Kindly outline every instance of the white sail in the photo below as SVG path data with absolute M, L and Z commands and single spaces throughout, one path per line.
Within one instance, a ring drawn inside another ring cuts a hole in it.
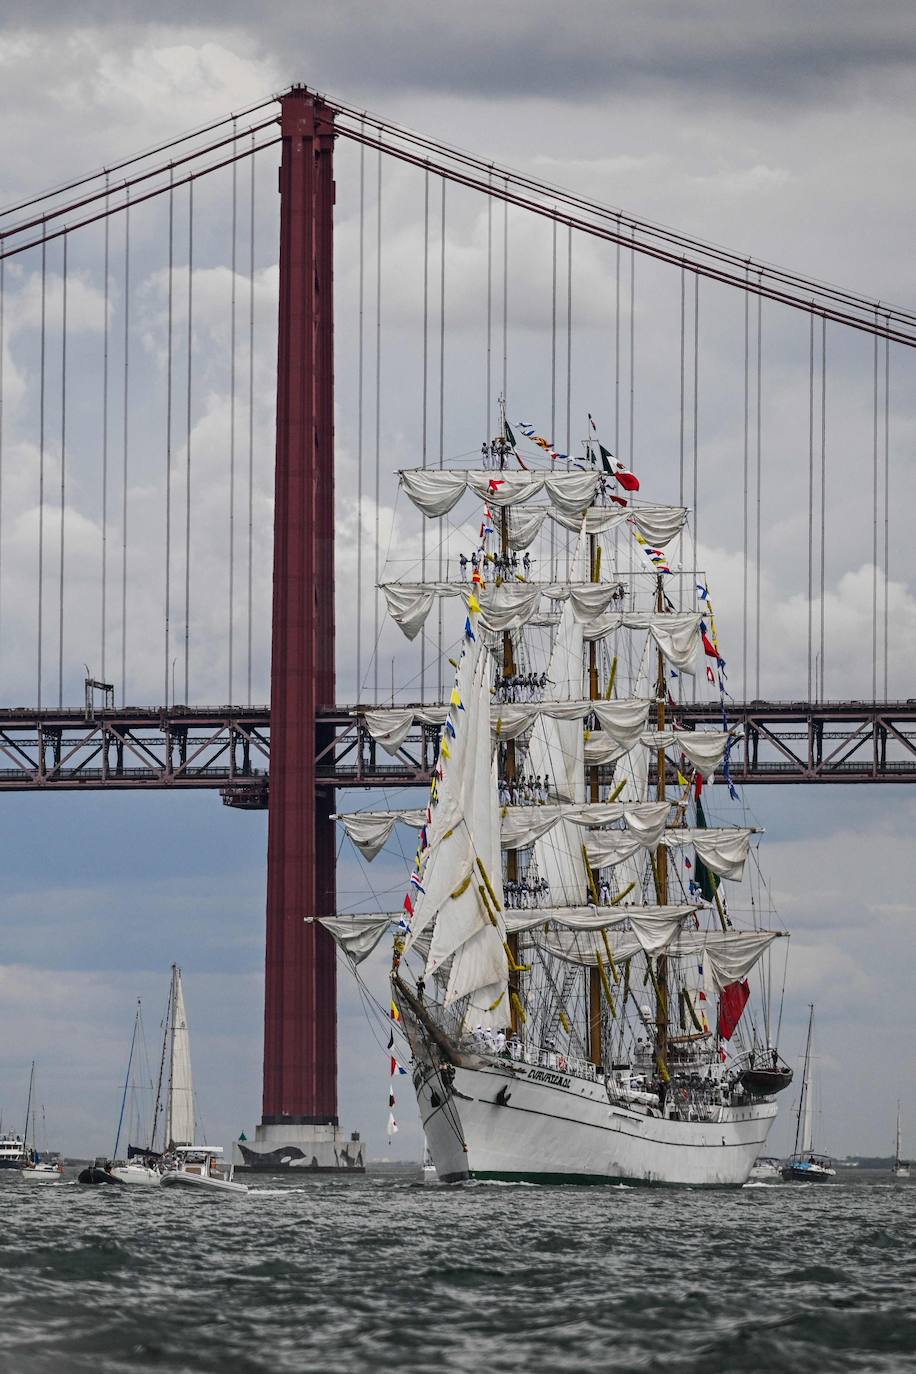
M 195 1121 L 192 1074 L 188 1027 L 180 969 L 173 964 L 172 975 L 172 993 L 170 1001 L 170 1042 L 169 1085 L 166 1118 L 166 1143 L 169 1148 L 193 1145 L 195 1132 Z
M 423 892 L 416 901 L 412 931 L 404 952 L 409 952 L 422 932 L 434 922 L 425 973 L 431 977 L 451 958 L 445 1005 L 467 996 L 477 1024 L 501 1024 L 506 1016 L 507 964 L 500 855 L 498 796 L 492 753 L 489 713 L 490 657 L 478 634 L 474 640 L 465 639 L 455 681 L 449 716 L 443 728 L 438 768 L 441 773 L 428 827 L 429 854 L 423 867 Z
M 337 944 L 355 966 L 370 955 L 393 925 L 397 924 L 399 913 L 383 913 L 377 914 L 314 918 L 331 934 Z
M 528 750 L 526 772 L 550 779 L 551 794 L 577 807 L 585 802 L 584 737 L 579 719 L 564 720 L 543 714 L 535 723 Z M 560 813 L 556 825 L 534 845 L 539 877 L 547 882 L 551 900 L 558 904 L 581 903 L 585 898 L 588 880 L 581 837 Z M 551 701 L 577 701 L 582 698 L 583 644 L 582 626 L 571 600 L 564 606 L 548 667 L 546 695 Z M 583 579 L 589 543 L 583 527 L 570 568 L 572 578 Z
M 589 967 L 597 965 L 599 954 L 604 959 L 608 947 L 615 962 L 621 962 L 641 952 L 654 954 L 665 953 L 674 958 L 699 958 L 709 973 L 712 988 L 719 994 L 725 986 L 744 979 L 781 932 L 772 931 L 685 931 L 680 928 L 684 917 L 692 908 L 680 908 L 680 915 L 673 918 L 667 933 L 657 924 L 641 922 L 638 909 L 630 916 L 631 931 L 610 931 L 603 937 L 601 932 L 587 931 L 583 933 L 558 928 L 545 931 L 543 937 L 546 948 L 563 960 Z
M 806 1061 L 803 1087 L 804 1097 L 804 1106 L 801 1143 L 801 1152 L 807 1155 L 812 1151 L 814 1142 L 814 1097 L 813 1088 L 814 1066 L 814 1056 L 812 1052 Z

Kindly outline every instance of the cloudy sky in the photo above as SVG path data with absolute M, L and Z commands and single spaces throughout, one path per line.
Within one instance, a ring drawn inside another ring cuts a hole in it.
M 4 146 L 0 161 L 3 206 L 247 105 L 297 80 L 505 165 L 750 256 L 907 308 L 916 286 L 905 198 L 916 171 L 916 22 L 909 4 L 616 4 L 470 3 L 447 12 L 416 3 L 264 4 L 253 25 L 249 5 L 201 5 L 141 4 L 27 5 L 12 0 L 0 31 Z M 20 1116 L 33 1054 L 55 1139 L 72 1153 L 105 1149 L 112 1129 L 133 1004 L 140 995 L 154 1042 L 171 959 L 184 964 L 203 1119 L 212 1138 L 227 1141 L 259 1116 L 265 818 L 226 811 L 215 797 L 0 797 L 0 1104 L 4 1125 Z M 914 1133 L 912 800 L 904 788 L 758 789 L 746 798 L 768 833 L 766 867 L 782 922 L 794 933 L 783 1035 L 786 1054 L 799 1052 L 808 1001 L 819 1006 L 825 1146 L 841 1153 L 888 1149 L 896 1096 Z M 338 605 L 351 606 L 357 582 L 414 568 L 419 525 L 396 501 L 391 470 L 414 460 L 421 446 L 423 175 L 384 165 L 381 354 L 376 358 L 376 161 L 365 158 L 365 473 L 364 500 L 357 504 L 359 152 L 341 142 L 337 157 Z M 570 269 L 564 233 L 558 236 L 557 440 L 576 439 L 589 409 L 613 432 L 654 500 L 676 496 L 679 436 L 679 274 L 637 263 L 630 449 L 628 259 L 623 258 L 622 403 L 613 396 L 616 290 L 614 249 L 576 238 Z M 195 479 L 190 699 L 227 700 L 227 577 L 231 182 L 201 188 L 195 210 L 193 443 Z M 166 214 L 162 204 L 132 219 L 129 701 L 160 702 L 177 650 L 162 632 L 167 287 Z M 765 316 L 762 421 L 761 691 L 778 697 L 804 694 L 807 628 L 808 320 L 774 312 Z M 871 558 L 872 354 L 869 341 L 829 336 L 825 686 L 830 698 L 871 693 L 871 597 L 886 590 Z M 5 705 L 35 700 L 39 265 L 35 254 L 7 268 L 5 318 L 0 697 Z M 70 372 L 64 699 L 79 699 L 84 662 L 100 672 L 100 361 L 105 318 L 100 231 L 73 241 L 69 266 Z M 700 560 L 709 571 L 738 696 L 742 650 L 743 300 L 702 288 L 698 369 Z M 450 457 L 474 452 L 484 428 L 487 206 L 450 188 L 446 222 L 446 355 L 439 408 L 440 190 L 431 190 L 428 451 Z M 253 288 L 252 698 L 267 698 L 276 206 L 273 151 L 258 157 Z M 551 228 L 510 216 L 509 332 L 501 337 L 501 210 L 494 217 L 494 395 L 505 345 L 511 412 L 550 426 Z M 910 359 L 895 349 L 891 361 L 889 694 L 909 697 L 916 663 L 916 593 L 905 556 L 914 434 Z M 240 492 L 232 695 L 243 696 L 247 677 L 248 168 L 238 174 L 236 425 Z M 341 981 L 341 1119 L 386 1154 L 387 1067 L 350 985 Z M 187 203 L 175 193 L 174 409 L 184 415 Z M 361 698 L 373 695 L 373 607 L 367 590 L 358 630 L 340 634 L 340 698 L 356 695 L 356 640 L 361 637 Z M 415 696 L 417 666 L 392 634 L 379 645 L 380 690 Z M 122 229 L 112 226 L 109 316 L 113 371 L 122 366 Z M 47 481 L 60 482 L 58 342 L 48 352 Z M 47 327 L 59 330 L 61 257 L 48 250 Z M 56 563 L 48 566 L 45 633 L 57 649 Z M 572 391 L 566 396 L 567 271 L 572 279 Z M 393 1154 L 418 1148 L 409 1101 Z M 365 879 L 348 858 L 339 885 L 351 901 Z M 106 624 L 108 669 L 120 660 L 120 620 Z M 57 661 L 49 649 L 42 691 L 56 699 Z M 120 435 L 120 392 L 112 391 L 109 426 Z M 393 857 L 372 881 L 403 881 Z M 107 538 L 115 559 L 121 532 L 112 516 Z M 45 534 L 56 551 L 59 528 L 49 510 Z M 375 506 L 375 444 L 384 472 Z M 375 433 L 375 362 L 382 396 Z M 180 547 L 170 576 L 183 586 Z M 353 554 L 361 521 L 363 568 Z

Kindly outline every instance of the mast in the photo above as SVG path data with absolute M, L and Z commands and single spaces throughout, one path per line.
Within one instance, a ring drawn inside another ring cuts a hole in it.
M 149 1139 L 149 1149 L 153 1152 L 159 1114 L 162 1101 L 162 1087 L 165 1069 L 165 1064 L 168 1041 L 174 979 L 170 983 L 164 1027 L 163 1039 L 158 1078 L 153 1113 L 152 1124 Z M 168 1144 L 167 1137 L 163 1140 L 164 1145 Z
M 138 999 L 130 1045 L 128 1063 L 125 1076 L 120 1112 L 112 1158 L 117 1160 L 119 1144 L 132 1065 L 133 1058 L 137 1035 L 140 1012 L 140 999 Z
M 895 1155 L 894 1164 L 895 1168 L 899 1165 L 901 1156 L 900 1121 L 900 1103 L 898 1099 L 897 1106 L 895 1149 Z
M 28 1140 L 29 1122 L 31 1114 L 35 1061 L 33 1060 L 31 1064 L 28 1094 L 25 1128 L 23 1136 L 23 1143 L 26 1154 L 28 1151 Z
M 811 1117 L 809 1104 L 810 1092 L 809 1070 L 813 1023 L 814 1003 L 809 1005 L 809 1021 L 806 1042 L 802 1086 L 799 1101 L 794 1154 L 811 1150 Z
M 509 996 L 511 1033 L 517 1035 L 520 1029 L 518 1008 L 520 987 L 518 966 L 519 938 L 517 933 L 507 934 L 507 946 L 509 954 L 508 992 Z M 500 431 L 496 446 L 501 470 L 505 467 L 509 447 L 506 430 L 505 397 L 499 397 Z M 510 631 L 504 631 L 502 639 L 502 655 L 501 672 L 504 680 L 515 673 L 514 653 Z M 509 518 L 508 506 L 501 509 L 500 526 L 500 547 L 502 555 L 507 556 L 510 551 Z M 510 785 L 515 781 L 517 769 L 515 740 L 508 740 L 506 746 L 506 779 Z M 506 881 L 518 881 L 518 857 L 516 849 L 508 851 L 506 862 Z
M 588 1056 L 597 1067 L 602 1063 L 601 1024 L 601 981 L 599 969 L 595 967 L 587 970 L 588 1016 Z M 598 700 L 599 692 L 596 642 L 592 639 L 589 643 L 589 700 Z M 589 559 L 590 579 L 593 583 L 600 581 L 600 556 L 597 535 L 589 535 Z M 595 766 L 590 769 L 590 800 L 597 803 L 600 799 L 599 768 Z
M 668 997 L 668 960 L 666 955 L 658 955 L 656 962 L 656 1061 L 660 1079 L 660 1101 L 664 1106 L 665 1086 L 668 1080 L 668 1036 L 669 1026 Z M 657 655 L 657 728 L 662 733 L 666 727 L 666 711 L 667 685 L 664 656 L 660 648 Z M 657 897 L 659 905 L 668 905 L 668 883 L 667 848 L 660 844 L 654 857 Z M 657 752 L 657 800 L 666 800 L 666 761 L 665 750 L 662 745 Z M 665 609 L 662 577 L 659 573 L 657 581 L 656 609 L 660 614 Z

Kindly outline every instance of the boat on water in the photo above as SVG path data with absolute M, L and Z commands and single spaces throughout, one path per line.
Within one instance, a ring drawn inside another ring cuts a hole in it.
M 187 1146 L 174 1150 L 174 1162 L 167 1172 L 162 1174 L 162 1187 L 193 1189 L 200 1191 L 219 1193 L 248 1194 L 248 1186 L 234 1181 L 232 1164 L 223 1162 L 223 1148 L 208 1146 Z
M 779 1158 L 771 1156 L 760 1156 L 755 1160 L 750 1172 L 749 1181 L 766 1182 L 774 1182 L 782 1179 L 782 1162 Z
M 26 1159 L 20 1171 L 21 1178 L 27 1183 L 59 1183 L 63 1175 L 63 1166 L 57 1153 L 52 1157 L 48 1150 L 39 1151 L 37 1139 L 38 1135 L 37 1130 L 36 1112 L 33 1108 L 33 1100 L 35 1069 L 35 1061 L 31 1062 L 26 1119 L 25 1145 Z M 29 1124 L 31 1120 L 32 1144 L 30 1148 L 28 1141 Z M 44 1111 L 42 1107 L 42 1121 L 44 1126 Z
M 445 1184 L 475 1179 L 741 1187 L 746 1182 L 778 1112 L 775 1096 L 792 1078 L 748 1008 L 752 969 L 767 981 L 771 947 L 783 932 L 752 923 L 742 928 L 724 885 L 742 880 L 755 830 L 746 824 L 711 825 L 702 793 L 714 773 L 726 783 L 715 796 L 737 798 L 727 764 L 736 730 L 728 724 L 724 671 L 705 577 L 669 567 L 665 548 L 675 540 L 686 563 L 685 507 L 635 503 L 639 482 L 590 434 L 581 461 L 559 455 L 527 424 L 519 427 L 538 449 L 522 458 L 501 404 L 499 434 L 484 445 L 482 468 L 401 471 L 401 488 L 427 519 L 443 518 L 468 491 L 484 503 L 479 542 L 446 579 L 382 583 L 390 615 L 413 639 L 438 601 L 453 673 L 443 668 L 444 702 L 365 710 L 366 725 L 375 742 L 395 754 L 418 722 L 435 750 L 427 805 L 407 811 L 363 812 L 336 817 L 366 859 L 375 857 L 398 822 L 420 831 L 403 911 L 320 918 L 354 965 L 393 932 L 392 1015 L 407 1037 L 420 1116 L 437 1176 Z M 686 681 L 710 690 L 722 709 L 722 730 L 684 730 L 678 708 Z M 539 557 L 529 553 L 543 526 Z
M 907 1180 L 910 1176 L 910 1161 L 901 1158 L 900 1104 L 898 1100 L 897 1110 L 894 1163 L 893 1172 L 896 1178 Z
M 25 1142 L 21 1135 L 0 1132 L 0 1171 L 6 1171 L 21 1170 L 28 1161 L 28 1154 Z
M 829 1182 L 837 1176 L 832 1158 L 814 1150 L 814 1093 L 813 1089 L 814 1061 L 813 1045 L 814 1005 L 810 1003 L 802 1083 L 798 1106 L 794 1153 L 783 1163 L 782 1176 L 785 1181 L 811 1183 Z
M 424 1148 L 422 1165 L 423 1179 L 424 1183 L 433 1183 L 438 1182 L 438 1176 L 434 1160 L 427 1144 Z

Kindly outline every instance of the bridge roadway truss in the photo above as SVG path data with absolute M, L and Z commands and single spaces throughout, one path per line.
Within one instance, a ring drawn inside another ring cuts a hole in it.
M 267 806 L 270 751 L 270 714 L 268 706 L 129 708 L 113 710 L 0 708 L 0 791 L 167 789 L 220 791 L 225 804 L 244 809 L 263 809 Z M 731 755 L 732 776 L 737 783 L 916 783 L 916 699 L 902 702 L 758 702 L 732 705 L 728 721 L 743 734 Z M 438 728 L 416 725 L 396 755 L 390 755 L 372 739 L 360 709 L 338 708 L 317 712 L 316 780 L 321 786 L 343 788 L 427 787 L 436 753 Z M 702 725 L 722 728 L 716 703 L 679 706 L 678 715 L 687 729 Z

